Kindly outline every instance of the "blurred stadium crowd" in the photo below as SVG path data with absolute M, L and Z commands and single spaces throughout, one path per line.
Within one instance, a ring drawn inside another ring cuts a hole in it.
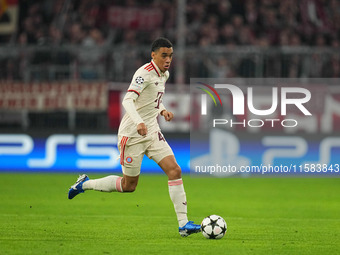
M 18 48 L 20 53 L 9 56 L 4 55 L 0 58 L 1 64 L 0 79 L 29 81 L 33 80 L 84 79 L 96 80 L 129 81 L 135 69 L 149 59 L 149 45 L 157 36 L 166 36 L 176 45 L 178 7 L 176 0 L 156 0 L 150 1 L 124 0 L 80 0 L 76 1 L 60 0 L 51 1 L 45 0 L 29 1 L 22 0 L 19 5 L 19 20 L 16 33 L 0 36 L 0 44 Z M 339 43 L 340 39 L 340 0 L 303 0 L 299 1 L 289 0 L 186 0 L 186 82 L 192 77 L 340 77 Z M 126 18 L 119 20 L 120 15 L 131 16 L 141 15 L 143 13 L 151 15 L 154 22 L 146 19 L 144 25 L 132 22 L 127 24 L 122 24 Z M 29 46 L 36 47 L 31 51 L 19 50 Z M 54 68 L 52 73 L 51 64 Z
M 300 1 L 288 0 L 283 1 L 273 0 L 187 0 L 187 44 L 204 46 L 211 45 L 229 45 L 290 46 L 308 45 L 313 46 L 339 46 L 340 26 L 340 0 L 304 0 Z M 176 0 L 170 0 L 139 1 L 133 0 L 124 1 L 92 0 L 83 0 L 73 1 L 59 0 L 53 1 L 40 0 L 36 1 L 20 1 L 20 18 L 17 36 L 13 42 L 20 45 L 27 44 L 53 44 L 102 45 L 108 38 L 111 44 L 128 43 L 149 45 L 157 36 L 164 35 L 174 42 L 176 41 Z M 108 6 L 120 6 L 144 8 L 156 8 L 163 13 L 162 26 L 154 31 L 145 31 L 116 29 L 114 38 L 109 38 L 110 29 L 107 19 Z

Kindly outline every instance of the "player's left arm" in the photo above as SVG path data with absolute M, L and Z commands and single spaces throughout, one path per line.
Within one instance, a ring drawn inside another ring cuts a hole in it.
M 160 115 L 162 115 L 166 121 L 171 121 L 173 119 L 174 115 L 172 112 L 166 110 L 165 106 L 164 106 L 162 102 L 160 105 L 160 112 L 159 110 Z M 166 73 L 167 79 L 168 81 L 169 75 L 170 75 L 168 71 Z
M 163 116 L 166 121 L 171 121 L 173 119 L 174 115 L 172 112 L 168 111 L 165 109 L 163 110 L 162 110 L 160 114 Z

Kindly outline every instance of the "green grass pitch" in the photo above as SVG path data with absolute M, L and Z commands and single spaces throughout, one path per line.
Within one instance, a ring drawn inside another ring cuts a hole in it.
M 141 175 L 139 184 L 135 193 L 125 194 L 89 191 L 79 195 L 72 200 L 67 200 L 67 191 L 77 178 L 76 174 L 0 174 L 0 254 L 157 254 L 340 254 L 340 178 L 228 178 L 224 179 L 183 177 L 188 200 L 189 219 L 199 223 L 208 214 L 217 214 L 222 216 L 228 224 L 228 230 L 226 236 L 219 240 L 207 240 L 200 233 L 184 238 L 179 236 L 176 218 L 168 192 L 166 175 Z M 96 174 L 89 178 L 104 176 Z

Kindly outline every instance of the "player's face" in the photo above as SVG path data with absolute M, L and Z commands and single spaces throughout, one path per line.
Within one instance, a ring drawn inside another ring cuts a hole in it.
M 173 54 L 173 48 L 162 47 L 157 50 L 158 51 L 152 52 L 151 56 L 156 65 L 157 65 L 162 72 L 164 72 L 168 70 L 170 66 L 172 60 Z

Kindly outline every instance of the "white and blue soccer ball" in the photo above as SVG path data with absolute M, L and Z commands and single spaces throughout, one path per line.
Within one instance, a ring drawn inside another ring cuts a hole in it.
M 221 239 L 225 234 L 227 230 L 227 225 L 225 221 L 221 216 L 215 215 L 210 215 L 206 217 L 202 220 L 201 227 L 201 231 L 204 237 L 208 239 Z

